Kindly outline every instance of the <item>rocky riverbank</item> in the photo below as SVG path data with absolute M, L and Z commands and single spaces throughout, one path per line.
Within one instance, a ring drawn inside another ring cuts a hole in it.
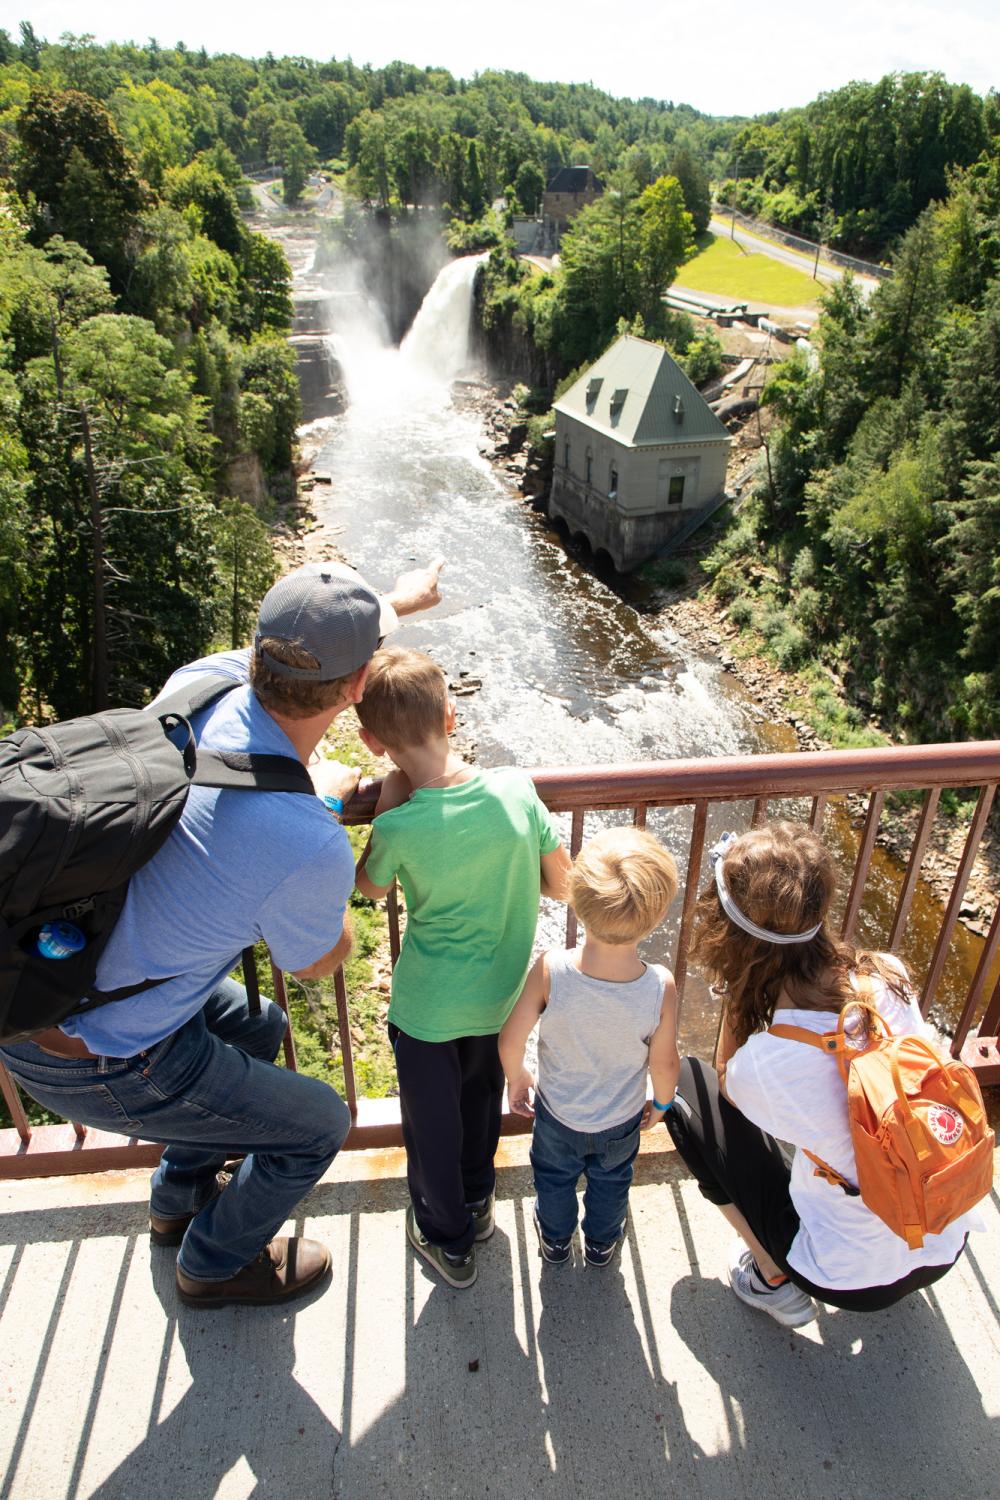
M 747 688 L 751 701 L 747 711 L 761 721 L 787 726 L 796 748 L 806 753 L 833 748 L 793 706 L 808 697 L 808 687 L 798 676 L 757 655 L 747 655 L 735 649 L 742 633 L 728 621 L 726 610 L 707 594 L 684 592 L 653 599 L 659 624 L 712 655 Z M 455 404 L 481 415 L 484 431 L 479 450 L 527 504 L 544 499 L 550 478 L 543 465 L 526 449 L 528 429 L 509 387 L 484 381 L 464 381 L 456 383 Z M 1000 830 L 987 828 L 963 896 L 959 919 L 975 934 L 987 936 L 1000 899 Z M 938 814 L 931 832 L 922 866 L 922 875 L 943 903 L 949 900 L 967 836 L 967 820 Z M 921 810 L 916 806 L 883 810 L 877 842 L 902 861 L 908 859 Z M 860 823 L 868 800 L 859 795 L 849 799 L 852 815 Z M 738 457 L 745 466 L 747 455 L 740 450 Z

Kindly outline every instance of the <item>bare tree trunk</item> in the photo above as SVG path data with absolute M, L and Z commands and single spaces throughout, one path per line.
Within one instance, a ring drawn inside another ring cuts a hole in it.
M 239 571 L 240 553 L 239 540 L 236 534 L 234 523 L 233 546 L 233 577 L 231 601 L 231 645 L 233 650 L 237 650 L 241 646 L 239 622 L 241 581 Z
M 80 406 L 84 444 L 85 463 L 91 510 L 93 597 L 94 609 L 92 659 L 92 710 L 98 711 L 109 707 L 109 669 L 107 643 L 107 616 L 105 586 L 106 554 L 104 519 L 95 473 L 89 418 L 86 406 Z

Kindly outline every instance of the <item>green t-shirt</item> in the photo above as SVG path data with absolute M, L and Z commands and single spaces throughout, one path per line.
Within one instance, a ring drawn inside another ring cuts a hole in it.
M 400 957 L 394 972 L 389 1019 L 410 1037 L 433 1042 L 496 1032 L 503 1025 L 521 989 L 529 966 L 537 922 L 540 884 L 540 856 L 557 848 L 560 839 L 528 776 L 513 768 L 479 772 L 467 781 L 449 787 L 417 789 L 408 802 L 376 818 L 365 872 L 373 883 L 384 887 L 397 878 L 406 899 L 407 921 Z

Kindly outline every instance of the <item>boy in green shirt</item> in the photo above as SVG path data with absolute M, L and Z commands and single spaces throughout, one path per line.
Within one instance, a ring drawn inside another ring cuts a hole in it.
M 532 952 L 540 893 L 564 900 L 569 861 L 548 814 L 525 773 L 510 768 L 482 771 L 463 762 L 448 746 L 456 718 L 440 667 L 420 652 L 390 647 L 375 654 L 358 709 L 363 741 L 375 756 L 387 754 L 398 768 L 384 780 L 369 844 L 357 868 L 357 887 L 367 897 L 382 898 L 397 878 L 405 896 L 408 921 L 392 985 L 388 1027 L 396 1061 L 411 1202 L 405 1227 L 412 1246 L 455 1288 L 469 1287 L 476 1279 L 475 1243 L 493 1234 L 494 1157 L 499 1135 L 504 1080 L 496 1039 L 522 987 Z

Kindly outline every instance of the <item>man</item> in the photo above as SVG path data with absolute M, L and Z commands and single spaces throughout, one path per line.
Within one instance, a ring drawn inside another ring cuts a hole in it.
M 87 1012 L 27 1041 L 0 1049 L 11 1075 L 43 1106 L 88 1125 L 162 1142 L 166 1149 L 152 1180 L 150 1227 L 154 1243 L 180 1246 L 176 1275 L 180 1300 L 205 1308 L 290 1301 L 314 1288 L 330 1269 L 329 1251 L 315 1240 L 274 1238 L 276 1231 L 330 1164 L 350 1130 L 348 1107 L 326 1083 L 271 1066 L 284 1037 L 285 1013 L 269 1000 L 252 1017 L 244 988 L 228 977 L 244 948 L 263 938 L 279 966 L 304 980 L 332 974 L 350 951 L 351 933 L 346 909 L 354 878 L 354 857 L 338 815 L 359 781 L 358 771 L 315 755 L 335 716 L 361 700 L 371 656 L 399 617 L 437 604 L 441 560 L 402 576 L 382 600 L 356 573 L 336 563 L 309 564 L 278 581 L 262 602 L 253 648 L 202 659 L 173 674 L 161 698 L 209 672 L 230 675 L 235 687 L 192 718 L 197 743 L 213 750 L 291 757 L 309 765 L 316 795 L 192 787 L 180 821 L 156 855 L 132 877 L 125 906 L 98 967 L 98 987 L 104 992 L 150 980 L 163 981 L 143 993 Z M 230 1155 L 245 1155 L 230 1181 L 220 1171 Z

